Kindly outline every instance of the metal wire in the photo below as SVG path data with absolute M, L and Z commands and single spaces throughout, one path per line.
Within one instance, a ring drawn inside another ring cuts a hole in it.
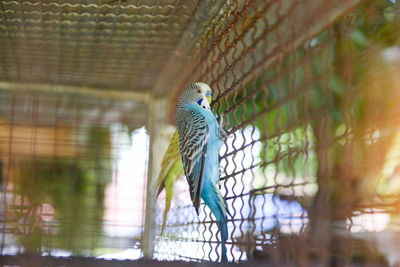
M 133 3 L 126 1 L 12 1 L 1 1 L 0 39 L 4 40 L 0 43 L 1 81 L 10 81 L 61 84 L 67 85 L 88 86 L 105 89 L 145 91 L 151 89 L 153 80 L 163 68 L 167 61 L 197 5 L 197 1 L 171 2 L 147 1 L 143 3 Z
M 120 188 L 130 180 L 135 181 L 136 185 L 145 182 L 145 173 L 140 177 L 126 177 L 121 166 L 124 151 L 132 149 L 129 137 L 129 131 L 146 125 L 147 117 L 144 104 L 130 101 L 120 101 L 80 96 L 65 94 L 34 92 L 19 93 L 7 91 L 0 91 L 1 98 L 0 144 L 2 173 L 1 186 L 1 219 L 0 223 L 1 241 L 1 254 L 12 254 L 25 252 L 49 255 L 76 255 L 97 256 L 102 249 L 123 249 L 129 247 L 138 249 L 143 226 L 144 194 L 137 194 L 135 199 L 129 198 Z M 121 216 L 121 212 L 132 216 Z
M 379 262 L 384 249 L 378 246 L 371 251 L 365 248 L 366 236 L 355 234 L 368 228 L 362 220 L 373 220 L 374 216 L 381 213 L 383 218 L 397 221 L 395 213 L 389 216 L 390 204 L 383 200 L 386 193 L 370 187 L 378 184 L 385 158 L 393 143 L 399 124 L 379 126 L 380 121 L 398 121 L 393 113 L 386 116 L 375 110 L 363 96 L 380 94 L 365 86 L 366 75 L 358 80 L 364 86 L 348 80 L 356 66 L 346 61 L 338 47 L 344 38 L 347 43 L 359 26 L 353 22 L 358 11 L 350 13 L 360 2 L 316 1 L 228 1 L 204 32 L 187 62 L 186 71 L 179 74 L 174 83 L 178 95 L 189 82 L 204 81 L 210 84 L 213 90 L 213 110 L 225 120 L 225 129 L 230 136 L 221 152 L 221 187 L 230 208 L 228 254 L 229 261 L 261 259 L 271 262 L 291 262 L 304 266 L 315 264 L 341 266 L 362 257 L 364 261 Z M 199 217 L 195 214 L 186 190 L 185 180 L 176 184 L 177 195 L 168 218 L 166 231 L 159 237 L 155 255 L 157 259 L 208 260 L 215 261 L 219 259 L 219 244 L 216 223 L 208 208 L 203 204 Z M 369 107 L 377 120 L 354 109 L 362 102 Z M 385 209 L 377 209 L 375 201 L 388 203 Z M 163 204 L 161 200 L 158 220 L 161 225 Z M 398 85 L 391 84 L 393 98 Z M 391 112 L 397 113 L 399 109 L 393 108 Z M 377 153 L 382 153 L 380 159 L 376 158 Z M 377 74 L 375 81 L 383 78 Z M 364 3 L 359 10 L 369 5 Z M 362 191 L 368 186 L 368 193 Z M 375 214 L 369 218 L 365 214 Z M 388 135 L 384 138 L 382 130 Z
M 280 0 L 233 0 L 225 1 L 197 0 L 37 1 L 0 0 L 0 241 L 0 254 L 7 255 L 7 265 L 17 265 L 32 258 L 43 264 L 65 264 L 68 260 L 36 256 L 12 256 L 24 252 L 45 255 L 99 256 L 109 252 L 130 248 L 139 253 L 135 258 L 152 256 L 158 260 L 178 260 L 210 263 L 220 259 L 220 239 L 215 219 L 203 202 L 198 217 L 189 198 L 187 181 L 182 177 L 174 186 L 175 194 L 163 236 L 157 232 L 162 223 L 164 200 L 160 198 L 153 214 L 152 178 L 157 175 L 153 164 L 158 152 L 157 135 L 161 124 L 173 122 L 178 95 L 189 82 L 204 81 L 213 88 L 213 110 L 224 122 L 224 128 L 229 136 L 221 151 L 221 190 L 228 203 L 228 260 L 232 262 L 259 260 L 276 266 L 343 266 L 359 263 L 396 265 L 400 263 L 398 256 L 399 197 L 400 125 L 399 36 L 397 32 L 400 11 L 398 1 Z M 131 131 L 144 126 L 149 132 L 132 148 Z M 74 266 L 83 262 L 113 264 L 119 263 L 73 257 L 69 262 Z M 135 173 L 134 162 L 150 169 Z M 153 147 L 148 147 L 149 137 Z
M 120 188 L 129 188 L 122 154 L 132 149 L 128 136 L 130 132 L 148 124 L 148 104 L 155 77 L 162 71 L 198 5 L 198 1 L 17 1 L 0 1 L 0 103 L 2 181 L 1 232 L 1 254 L 10 254 L 18 252 L 57 254 L 70 253 L 77 255 L 97 256 L 113 249 L 132 248 L 139 250 L 144 218 L 145 178 L 148 173 L 138 174 L 131 170 L 131 181 L 136 181 L 138 187 L 143 181 L 143 188 L 133 198 Z M 147 148 L 139 153 L 144 160 L 148 155 Z M 147 167 L 147 160 L 141 161 L 140 169 Z M 28 190 L 31 183 L 38 184 Z

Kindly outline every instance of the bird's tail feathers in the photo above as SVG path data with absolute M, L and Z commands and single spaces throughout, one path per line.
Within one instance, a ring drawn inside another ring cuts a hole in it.
M 168 190 L 166 190 L 166 204 L 163 217 L 163 223 L 161 228 L 161 232 L 160 235 L 162 235 L 164 231 L 166 224 L 167 217 L 169 209 L 170 209 L 172 197 L 173 195 L 173 187 Z
M 226 220 L 224 221 L 218 221 L 218 226 L 221 233 L 221 247 L 222 245 L 221 252 L 221 260 L 222 262 L 226 262 L 227 260 L 227 253 L 226 242 L 228 235 L 227 224 Z
M 226 202 L 220 193 L 218 189 L 213 188 L 213 193 L 203 195 L 203 199 L 208 207 L 209 207 L 216 218 L 218 226 L 221 236 L 221 244 L 222 248 L 221 259 L 223 261 L 227 261 L 227 251 L 225 243 L 228 237 L 227 220 L 227 215 L 228 211 Z
M 219 212 L 222 216 L 219 216 L 219 219 L 217 219 L 219 230 L 221 234 L 221 247 L 222 245 L 221 252 L 221 261 L 226 263 L 227 259 L 227 254 L 226 243 L 228 236 L 227 221 L 227 217 L 226 215 L 228 211 L 225 199 L 219 194 L 218 194 L 222 199 L 223 200 L 219 202 L 219 204 L 218 208 Z
M 165 187 L 163 182 L 161 183 L 155 186 L 157 186 L 156 192 L 156 196 L 158 197 L 164 188 Z

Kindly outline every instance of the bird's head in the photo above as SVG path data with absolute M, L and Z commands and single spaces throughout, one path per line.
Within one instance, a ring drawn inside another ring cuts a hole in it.
M 178 107 L 180 106 L 182 107 L 191 102 L 195 102 L 196 103 L 200 106 L 205 109 L 210 109 L 211 98 L 211 94 L 212 95 L 210 86 L 205 83 L 200 82 L 196 82 L 189 85 L 185 88 L 180 97 L 178 101 Z

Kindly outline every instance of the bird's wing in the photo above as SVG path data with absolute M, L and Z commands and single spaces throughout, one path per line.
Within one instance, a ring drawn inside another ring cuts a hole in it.
M 201 197 L 203 185 L 204 175 L 204 171 L 207 153 L 206 152 L 207 146 L 205 145 L 203 149 L 203 152 L 201 156 L 194 166 L 192 172 L 189 176 L 190 192 L 191 198 L 195 208 L 195 209 L 198 215 L 199 213 L 200 197 Z
M 205 117 L 200 112 L 192 110 L 188 114 L 184 126 L 180 135 L 180 150 L 185 172 L 190 188 L 190 195 L 197 212 L 199 207 L 202 188 L 203 184 L 207 142 L 209 135 L 209 129 Z
M 174 163 L 178 160 L 180 160 L 179 143 L 179 136 L 177 131 L 176 130 L 174 134 L 172 137 L 169 145 L 163 157 L 161 167 L 160 173 L 156 182 L 157 197 L 159 195 L 165 186 L 164 183 L 165 178 L 166 179 L 167 175 Z

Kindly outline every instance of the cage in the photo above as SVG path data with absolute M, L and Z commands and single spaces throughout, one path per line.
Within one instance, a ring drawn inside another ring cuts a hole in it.
M 163 229 L 166 193 L 156 194 L 155 183 L 160 172 L 162 159 L 175 129 L 175 114 L 178 97 L 188 84 L 199 81 L 209 84 L 212 89 L 212 108 L 227 135 L 220 152 L 220 190 L 227 203 L 228 215 L 227 265 L 316 266 L 397 266 L 400 262 L 399 254 L 400 152 L 400 43 L 400 2 L 395 0 L 292 0 L 234 0 L 224 1 L 202 0 L 123 0 L 37 1 L 1 0 L 0 13 L 0 204 L 0 261 L 3 266 L 41 266 L 212 265 L 221 260 L 221 238 L 215 217 L 202 201 L 197 216 L 189 194 L 189 186 L 183 174 L 171 186 L 173 196 Z

